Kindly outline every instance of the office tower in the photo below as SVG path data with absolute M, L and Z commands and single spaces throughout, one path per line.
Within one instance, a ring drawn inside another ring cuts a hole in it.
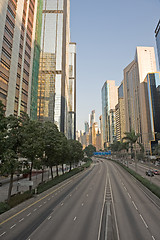
M 69 76 L 68 101 L 68 131 L 68 139 L 76 139 L 76 43 L 70 43 L 69 48 Z
M 49 121 L 53 122 L 54 120 L 54 108 L 55 88 L 55 74 L 54 76 L 55 70 L 55 54 L 51 53 L 44 52 L 44 53 L 41 52 L 40 60 L 39 73 L 39 77 L 38 81 L 41 85 L 38 89 L 38 100 L 39 98 L 38 105 L 38 114 L 39 118 L 37 118 L 41 121 Z
M 121 141 L 121 139 L 125 136 L 124 133 L 126 132 L 125 121 L 125 108 L 124 101 L 123 84 L 123 80 L 118 88 L 118 103 L 115 107 L 115 111 L 116 127 L 116 139 L 117 141 Z
M 98 133 L 98 126 L 97 122 L 94 122 L 92 125 L 92 145 L 96 147 L 96 137 Z
M 115 140 L 116 142 L 116 122 L 115 113 L 115 109 L 111 109 L 109 113 L 110 120 L 109 118 L 110 124 L 110 141 L 111 145 Z
M 144 126 L 145 116 L 141 113 L 143 113 L 143 108 L 144 104 L 143 97 L 143 84 L 142 84 L 148 72 L 149 73 L 156 72 L 156 63 L 155 59 L 154 48 L 152 47 L 137 47 L 136 49 L 136 53 L 135 58 L 124 70 L 124 97 L 125 105 L 126 127 L 126 131 L 129 132 L 133 129 L 136 133 L 140 133 L 142 137 L 143 131 L 145 134 Z
M 155 30 L 155 34 L 157 49 L 158 58 L 159 64 L 159 69 L 160 67 L 160 19 Z
M 102 116 L 101 114 L 99 118 L 100 124 L 100 131 L 101 135 L 100 133 L 101 137 L 101 149 L 104 149 L 103 134 L 103 125 Z
M 74 91 L 73 89 L 74 96 L 74 100 L 72 97 L 72 101 L 75 104 L 75 84 L 74 80 L 69 82 L 69 70 L 71 70 L 71 67 L 69 67 L 69 62 L 70 54 L 72 55 L 72 60 L 75 53 L 75 44 L 72 45 L 71 53 L 69 53 L 70 33 L 70 0 L 44 0 L 43 9 L 42 24 L 41 59 L 41 63 L 42 65 L 46 64 L 44 56 L 46 55 L 44 53 L 53 54 L 55 59 L 55 69 L 52 70 L 53 76 L 52 80 L 54 83 L 55 90 L 54 91 L 54 98 L 52 104 L 53 108 L 52 110 L 52 116 L 48 115 L 48 119 L 53 119 L 53 122 L 58 126 L 59 130 L 65 134 L 68 138 L 68 123 L 75 124 L 75 105 L 69 106 L 71 98 L 69 98 L 69 93 L 74 81 Z M 43 119 L 43 113 L 48 111 L 44 110 L 43 102 L 40 95 L 38 97 L 38 109 L 39 107 L 38 115 L 38 119 Z M 41 92 L 44 84 L 43 79 L 40 75 L 39 78 L 38 91 Z M 70 127 L 70 137 L 72 137 L 72 131 L 76 131 Z M 44 98 L 47 93 L 44 90 Z M 75 68 L 72 73 L 75 74 Z M 51 113 L 49 110 L 47 114 Z
M 8 0 L 0 2 L 0 10 L 1 11 L 0 18 L 0 99 L 3 103 L 6 111 L 6 115 L 14 114 L 16 116 L 20 115 L 21 111 L 28 113 L 30 115 L 31 88 L 34 48 L 35 36 L 38 1 L 28 0 L 23 0 L 19 1 L 13 0 Z
M 118 102 L 118 95 L 117 86 L 115 86 L 115 81 L 113 80 L 107 80 L 104 84 L 102 88 L 101 94 L 102 98 L 102 119 L 103 131 L 102 129 L 103 135 L 103 139 L 104 147 L 109 147 L 110 144 L 112 139 L 115 137 L 113 136 L 111 136 L 111 126 L 113 129 L 113 122 L 111 122 L 110 115 L 114 116 L 112 115 L 113 111 L 109 111 L 112 110 L 114 110 L 116 105 Z M 111 118 L 114 119 L 114 118 L 115 117 Z
M 160 123 L 159 125 L 160 117 L 160 72 L 156 72 L 158 73 L 149 73 L 144 80 L 143 85 L 143 90 L 142 94 L 143 98 L 143 104 L 142 115 L 144 116 L 143 121 L 143 125 L 142 140 L 144 144 L 145 142 L 145 147 L 148 151 L 150 148 L 152 152 L 153 152 L 160 139 Z M 148 145 L 146 144 L 149 143 Z
M 89 133 L 89 123 L 87 121 L 83 124 L 85 124 L 85 132 L 88 133 Z
M 96 151 L 102 150 L 101 139 L 101 134 L 99 130 L 98 129 L 98 133 L 96 135 Z
M 34 48 L 33 66 L 32 75 L 32 84 L 31 91 L 30 116 L 32 120 L 36 120 L 37 118 L 37 109 L 38 91 L 38 84 L 39 66 L 41 46 L 41 38 L 42 20 L 43 0 L 38 0 L 37 9 L 36 29 L 35 35 Z
M 92 127 L 92 126 L 95 121 L 95 110 L 92 110 L 91 114 L 90 115 L 90 127 Z

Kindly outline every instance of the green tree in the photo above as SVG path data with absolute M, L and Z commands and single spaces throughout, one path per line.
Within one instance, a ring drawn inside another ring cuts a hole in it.
M 68 162 L 70 154 L 69 156 L 69 144 L 67 139 L 62 132 L 61 134 L 60 132 L 61 138 L 61 143 L 60 147 L 61 147 L 59 154 L 60 152 L 59 157 L 59 163 L 61 164 L 62 168 L 62 172 L 64 175 L 64 164 L 66 164 Z
M 19 150 L 21 146 L 21 122 L 20 118 L 16 118 L 15 116 L 11 115 L 10 116 L 6 118 L 7 127 L 7 131 L 5 133 L 4 139 L 5 147 L 4 151 L 2 155 L 2 161 L 1 168 L 3 173 L 6 173 L 10 175 L 10 181 L 8 193 L 8 201 L 10 200 L 13 184 L 13 177 L 16 172 L 18 173 L 20 170 L 21 163 L 18 161 L 19 154 Z
M 4 105 L 3 106 L 2 101 L 0 101 L 0 161 L 2 158 L 2 154 L 4 153 L 5 147 L 5 137 L 7 129 L 7 125 L 5 116 Z
M 42 132 L 42 123 L 41 123 L 37 121 L 33 121 L 28 118 L 27 117 L 24 121 L 23 119 L 21 135 L 22 141 L 20 152 L 23 157 L 27 158 L 29 163 L 30 163 L 29 175 L 29 179 L 31 182 L 32 178 L 32 173 L 34 162 L 38 158 L 43 155 L 44 149 L 44 144 Z M 29 189 L 32 190 L 32 186 L 30 186 Z
M 88 158 L 91 158 L 93 155 L 95 151 L 96 153 L 96 149 L 93 145 L 89 145 L 83 150 L 85 154 L 86 154 Z
M 84 155 L 82 148 L 82 146 L 80 142 L 76 140 L 70 139 L 68 140 L 69 148 L 69 156 L 70 172 L 72 168 L 72 164 L 74 163 L 75 164 L 79 162 L 79 161 L 83 159 Z
M 137 165 L 136 150 L 136 143 L 138 143 L 138 139 L 140 136 L 139 132 L 137 135 L 133 129 L 131 132 L 127 132 L 123 133 L 127 136 L 123 137 L 123 141 L 124 140 L 130 144 L 131 152 L 131 156 L 132 158 L 133 146 L 134 148 L 135 163 L 135 169 L 137 172 Z
M 45 141 L 45 145 L 44 149 L 45 153 L 45 162 L 46 166 L 50 167 L 51 171 L 51 176 L 53 180 L 53 171 L 52 167 L 55 166 L 58 168 L 59 161 L 59 153 L 61 149 L 61 145 L 60 134 L 58 129 L 56 125 L 50 122 L 46 122 L 44 123 L 45 133 L 44 137 Z M 57 170 L 57 175 L 58 173 L 58 169 Z

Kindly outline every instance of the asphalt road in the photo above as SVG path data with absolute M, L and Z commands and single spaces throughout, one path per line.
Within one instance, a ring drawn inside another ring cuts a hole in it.
M 7 240 L 39 240 L 43 239 L 52 240 L 62 240 L 66 239 L 71 240 L 120 240 L 147 240 L 152 239 L 158 240 L 160 235 L 160 200 L 158 199 L 119 166 L 112 162 L 105 160 L 98 160 L 91 168 L 80 174 L 70 179 L 32 199 L 1 215 L 0 216 L 0 239 Z
M 144 177 L 147 178 L 147 179 L 155 184 L 160 187 L 160 175 L 155 175 L 152 177 L 146 175 L 146 171 L 150 169 L 151 170 L 158 169 L 160 171 L 159 169 L 152 165 L 148 166 L 144 163 L 138 163 L 137 166 L 138 174 L 139 174 Z M 135 164 L 133 163 L 128 165 L 130 166 L 129 167 L 135 171 Z

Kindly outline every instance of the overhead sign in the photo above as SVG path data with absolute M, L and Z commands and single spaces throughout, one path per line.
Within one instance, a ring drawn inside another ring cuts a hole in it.
M 106 151 L 108 152 L 94 152 L 94 155 L 111 155 L 111 151 Z

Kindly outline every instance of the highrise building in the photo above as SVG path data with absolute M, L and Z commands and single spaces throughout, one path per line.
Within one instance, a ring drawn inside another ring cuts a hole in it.
M 155 147 L 160 139 L 160 126 L 159 122 L 160 118 L 160 72 L 156 72 L 158 73 L 149 73 L 144 80 L 143 85 L 143 90 L 142 94 L 143 98 L 143 105 L 142 114 L 144 117 L 145 121 L 143 121 L 143 124 L 142 141 L 148 151 L 150 148 L 152 153 L 155 148 Z
M 136 53 L 135 58 L 124 70 L 124 97 L 125 105 L 126 127 L 126 131 L 129 132 L 133 130 L 137 133 L 141 133 L 141 137 L 144 133 L 146 133 L 144 122 L 146 121 L 145 117 L 146 117 L 143 113 L 144 103 L 143 98 L 144 100 L 143 93 L 143 82 L 148 72 L 149 73 L 156 72 L 156 63 L 155 59 L 154 48 L 152 47 L 137 47 L 136 49 Z
M 157 49 L 158 57 L 159 65 L 159 69 L 160 67 L 160 19 L 155 30 L 155 34 Z
M 100 149 L 104 149 L 103 135 L 103 125 L 102 116 L 101 114 L 99 118 L 100 124 L 100 131 L 101 135 L 100 133 L 101 139 L 101 145 Z
M 76 43 L 70 43 L 69 48 L 69 86 L 68 91 L 69 89 L 68 96 L 68 139 L 76 139 Z
M 3 103 L 6 111 L 6 115 L 14 114 L 16 116 L 20 115 L 21 111 L 28 113 L 30 116 L 31 89 L 32 87 L 32 75 L 34 52 L 35 35 L 36 27 L 37 7 L 39 7 L 40 2 L 37 0 L 23 0 L 19 1 L 13 0 L 6 0 L 0 2 L 0 66 L 0 99 Z
M 90 127 L 92 127 L 92 126 L 95 121 L 95 110 L 92 110 L 91 114 L 90 115 Z
M 85 132 L 88 133 L 89 133 L 89 123 L 87 121 L 83 124 L 85 124 Z
M 38 84 L 39 66 L 40 57 L 41 47 L 41 38 L 42 20 L 42 19 L 43 1 L 44 0 L 38 0 L 37 11 L 36 28 L 34 46 L 34 55 L 33 62 L 32 79 L 31 97 L 30 110 L 30 115 L 31 119 L 36 120 L 37 118 L 37 109 L 38 91 Z
M 115 135 L 114 136 L 112 135 L 111 137 L 111 131 L 112 133 L 114 132 L 110 130 L 113 130 L 113 122 L 110 120 L 114 118 L 112 113 L 115 112 L 110 110 L 114 110 L 116 105 L 118 102 L 118 90 L 117 92 L 118 87 L 116 86 L 115 85 L 115 81 L 113 80 L 107 80 L 104 84 L 102 88 L 101 97 L 102 95 L 102 121 L 103 131 L 102 129 L 103 135 L 103 141 L 104 147 L 109 147 L 109 146 Z M 112 115 L 112 118 L 110 118 L 110 115 Z
M 92 145 L 96 147 L 96 137 L 98 133 L 98 126 L 97 122 L 94 122 L 92 125 Z
M 121 141 L 121 139 L 125 136 L 124 133 L 126 132 L 125 115 L 125 110 L 124 101 L 123 84 L 123 80 L 122 82 L 118 88 L 118 103 L 115 107 L 115 111 L 116 127 L 116 139 L 117 141 Z
M 39 75 L 39 84 L 41 84 L 41 85 L 38 89 L 38 100 L 39 98 L 38 105 L 38 116 L 40 121 L 49 121 L 53 122 L 54 120 L 54 109 L 55 89 L 55 54 L 51 53 L 44 52 L 44 53 L 41 52 L 40 60 Z
M 44 57 L 46 53 L 54 55 L 55 61 L 55 69 L 52 70 L 54 76 L 52 79 L 55 88 L 54 93 L 54 97 L 52 105 L 53 107 L 52 111 L 53 113 L 52 117 L 48 115 L 58 127 L 60 131 L 64 133 L 67 137 L 71 138 L 75 138 L 75 110 L 76 112 L 75 104 L 76 106 L 75 100 L 76 96 L 75 91 L 76 87 L 75 80 L 76 82 L 75 69 L 75 43 L 70 44 L 70 0 L 44 0 L 43 9 L 42 23 L 41 56 L 41 63 L 42 65 L 46 64 Z M 48 111 L 43 110 L 44 106 L 40 95 L 38 98 L 38 103 L 39 109 L 43 109 L 38 111 L 38 119 L 44 118 L 43 117 L 43 113 Z M 39 75 L 39 83 L 38 88 L 41 93 L 44 84 L 43 79 Z M 47 94 L 44 90 L 44 98 L 46 94 Z M 68 95 L 72 94 L 72 97 Z M 70 126 L 67 125 L 70 124 Z

